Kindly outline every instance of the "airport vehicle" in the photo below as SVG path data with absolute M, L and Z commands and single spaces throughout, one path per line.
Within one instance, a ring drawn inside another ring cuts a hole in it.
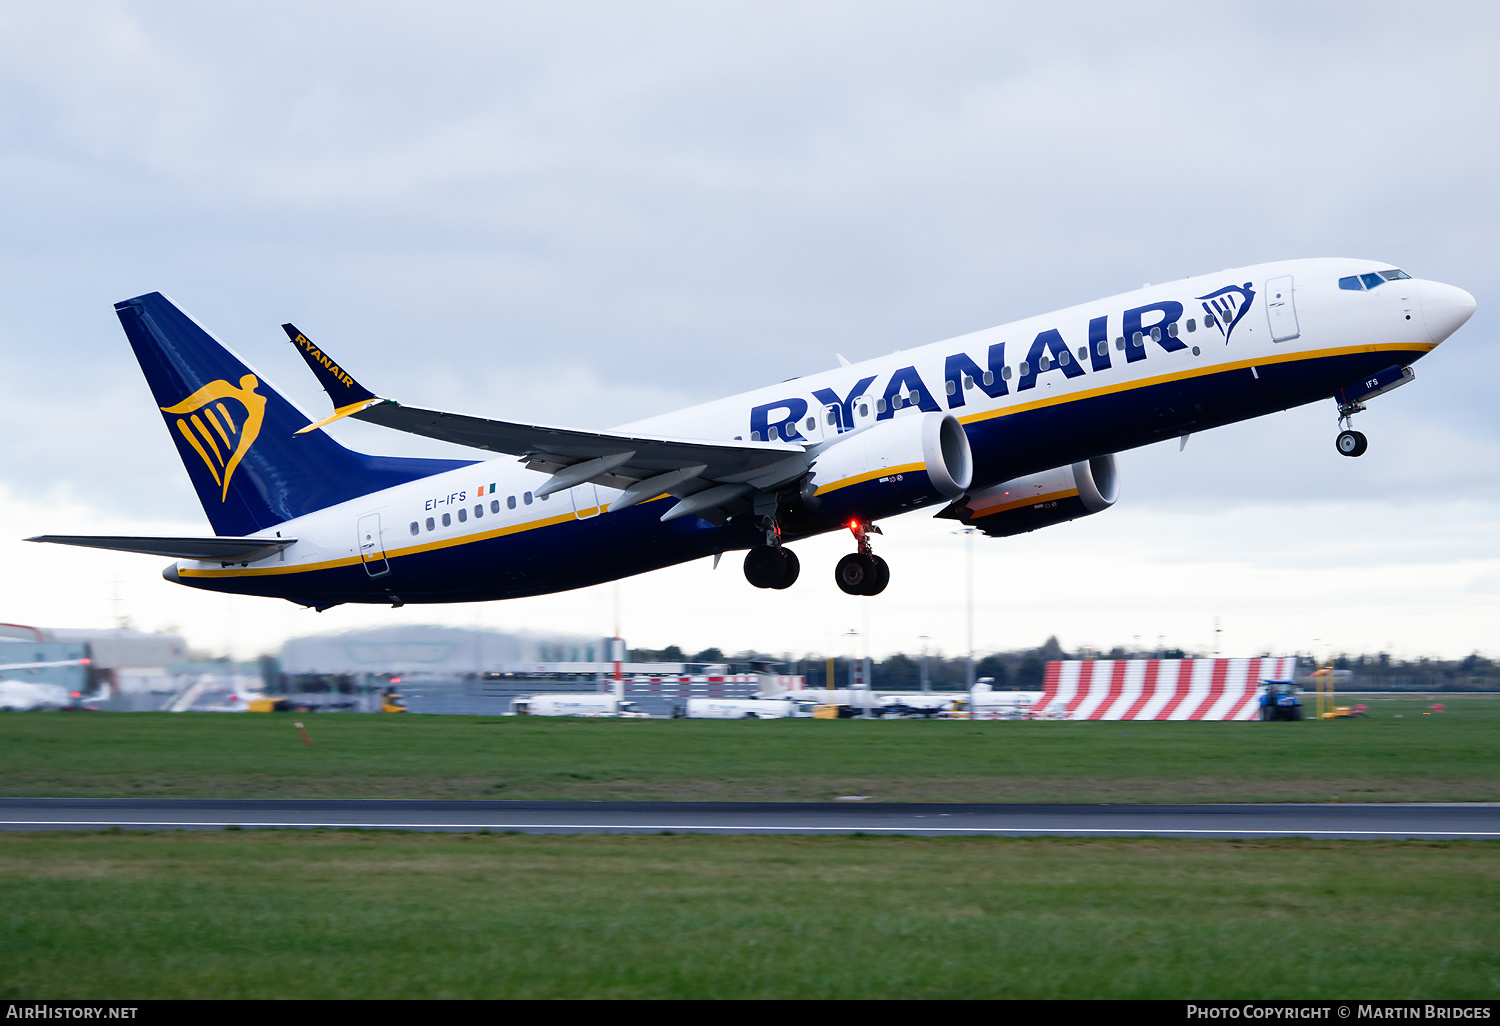
M 1260 701 L 1260 718 L 1264 721 L 1299 721 L 1303 719 L 1303 713 L 1300 690 L 1293 681 L 1268 680 L 1264 682 L 1264 688 Z
M 292 703 L 286 698 L 256 697 L 248 700 L 246 704 L 246 711 L 254 713 L 283 712 L 292 711 Z
M 382 696 L 381 707 L 381 713 L 405 713 L 409 711 L 405 704 L 403 696 L 392 690 L 387 692 Z
M 607 431 L 586 431 L 461 415 L 408 406 L 373 393 L 291 323 L 282 327 L 332 399 L 333 414 L 315 423 L 165 296 L 155 292 L 118 303 L 115 308 L 216 535 L 205 539 L 44 535 L 31 539 L 172 557 L 166 579 L 201 589 L 286 599 L 322 610 L 349 601 L 392 604 L 493 600 L 570 590 L 728 551 L 745 550 L 744 573 L 753 586 L 781 590 L 797 580 L 800 563 L 788 543 L 820 533 L 849 530 L 855 547 L 833 569 L 838 586 L 849 595 L 876 595 L 890 580 L 890 568 L 872 549 L 880 520 L 925 507 L 999 538 L 1102 512 L 1118 499 L 1117 452 L 1321 400 L 1336 401 L 1339 453 L 1358 457 L 1369 443 L 1350 423 L 1370 399 L 1413 380 L 1411 366 L 1465 324 L 1476 306 L 1469 293 L 1371 260 L 1327 258 L 1265 264 L 1170 282 L 858 363 L 841 366 Z M 479 461 L 372 456 L 348 450 L 322 429 L 344 416 L 501 455 Z
M 647 718 L 647 714 L 638 711 L 634 703 L 609 694 L 564 694 L 542 694 L 512 700 L 511 711 L 513 715 Z
M 817 706 L 815 702 L 800 702 L 790 697 L 762 699 L 739 699 L 697 698 L 689 699 L 686 704 L 686 718 L 741 719 L 811 718 Z

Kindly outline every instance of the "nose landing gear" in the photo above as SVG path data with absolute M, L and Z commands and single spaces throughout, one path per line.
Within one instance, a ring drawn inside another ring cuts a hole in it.
M 849 526 L 858 543 L 858 551 L 844 556 L 835 567 L 835 579 L 838 586 L 845 594 L 860 596 L 873 596 L 882 592 L 889 582 L 890 574 L 888 564 L 880 557 L 873 554 L 869 537 L 871 533 L 883 533 L 877 525 L 854 520 Z
M 800 562 L 794 552 L 783 547 L 780 539 L 781 531 L 774 518 L 767 517 L 766 543 L 752 548 L 747 552 L 744 564 L 744 573 L 748 582 L 758 588 L 787 589 L 796 581 L 800 572 Z
M 1349 457 L 1357 457 L 1362 455 L 1368 450 L 1368 439 L 1363 433 L 1352 429 L 1352 415 L 1367 408 L 1362 403 L 1356 402 L 1338 403 L 1339 422 L 1340 431 L 1336 439 L 1336 447 L 1340 454 Z

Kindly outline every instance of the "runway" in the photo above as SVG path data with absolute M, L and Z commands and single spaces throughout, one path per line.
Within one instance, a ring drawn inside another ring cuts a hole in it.
M 1245 804 L 1184 805 L 793 803 L 576 802 L 271 799 L 90 799 L 0 798 L 0 830 L 187 829 L 377 829 L 460 832 L 484 830 L 535 833 L 723 833 L 1050 836 L 1145 836 L 1223 838 L 1472 839 L 1500 838 L 1500 803 L 1402 804 Z

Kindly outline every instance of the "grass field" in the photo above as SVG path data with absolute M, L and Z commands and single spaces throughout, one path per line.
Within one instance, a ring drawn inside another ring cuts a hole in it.
M 1424 715 L 1425 701 L 1379 701 L 1368 719 L 1296 724 L 898 721 L 695 721 L 331 715 L 301 717 L 315 744 L 304 746 L 287 715 L 0 713 L 0 792 L 7 796 L 356 797 L 665 800 L 821 800 L 857 792 L 877 801 L 1331 801 L 1496 801 L 1500 793 L 1500 700 L 1456 698 L 1441 715 Z
M 1493 842 L 1434 843 L 802 837 L 427 835 L 370 832 L 231 831 L 214 833 L 0 834 L 0 997 L 114 997 L 1235 997 L 1496 998 L 1500 989 L 1500 848 Z

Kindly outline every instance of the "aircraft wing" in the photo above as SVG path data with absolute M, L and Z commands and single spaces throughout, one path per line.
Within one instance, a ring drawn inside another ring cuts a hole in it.
M 296 538 L 227 537 L 196 538 L 180 537 L 82 536 L 43 535 L 25 539 L 34 542 L 42 542 L 89 547 L 172 558 L 231 563 L 252 562 L 273 554 L 295 543 Z
M 553 474 L 536 492 L 540 496 L 588 482 L 625 490 L 609 508 L 613 511 L 666 493 L 681 500 L 662 516 L 666 520 L 689 514 L 707 515 L 710 520 L 721 507 L 751 492 L 782 486 L 806 472 L 811 456 L 804 446 L 787 442 L 708 441 L 587 431 L 488 419 L 405 406 L 366 390 L 291 324 L 282 326 L 332 399 L 335 414 L 301 430 L 306 433 L 346 417 L 444 441 L 521 457 L 531 469 Z

